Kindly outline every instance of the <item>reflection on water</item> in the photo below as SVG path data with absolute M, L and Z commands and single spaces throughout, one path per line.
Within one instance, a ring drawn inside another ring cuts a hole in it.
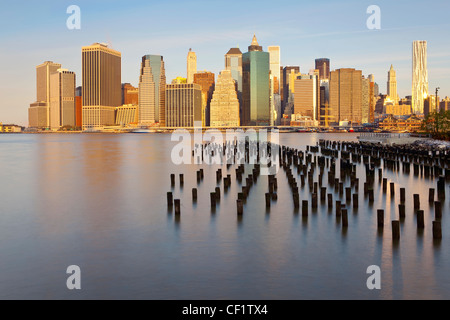
M 174 166 L 170 160 L 171 149 L 176 142 L 171 142 L 169 135 L 160 134 L 142 135 L 0 135 L 0 192 L 2 199 L 0 211 L 0 298 L 51 299 L 104 298 L 187 299 L 450 299 L 450 284 L 446 273 L 450 266 L 450 251 L 445 240 L 450 237 L 448 225 L 449 198 L 442 207 L 442 242 L 433 241 L 431 232 L 434 210 L 425 200 L 428 196 L 428 188 L 436 186 L 437 180 L 433 177 L 406 175 L 383 168 L 383 175 L 398 188 L 406 187 L 406 217 L 401 220 L 401 236 L 398 242 L 392 241 L 391 220 L 398 220 L 399 193 L 397 188 L 393 199 L 376 180 L 374 186 L 375 202 L 371 204 L 362 196 L 365 171 L 363 164 L 357 164 L 359 182 L 359 208 L 355 211 L 348 203 L 348 227 L 344 228 L 327 201 L 318 201 L 318 208 L 303 218 L 301 210 L 295 212 L 285 171 L 278 171 L 278 199 L 271 202 L 270 211 L 265 208 L 264 194 L 267 190 L 267 179 L 261 175 L 251 189 L 241 218 L 236 213 L 236 200 L 242 184 L 235 181 L 234 167 L 229 168 L 233 183 L 227 192 L 216 181 L 215 172 L 219 166 L 196 165 Z M 356 134 L 292 134 L 280 134 L 281 144 L 305 150 L 306 145 L 314 145 L 321 139 L 355 140 Z M 74 263 L 82 269 L 82 291 L 73 292 L 66 289 L 66 268 Z M 382 291 L 366 289 L 367 267 L 375 264 L 382 268 Z M 419 192 L 425 216 L 425 229 L 418 233 L 412 201 L 412 194 Z M 181 215 L 167 208 L 166 195 L 169 190 L 181 203 Z M 221 187 L 221 198 L 215 210 L 211 212 L 210 195 L 217 185 Z M 381 231 L 377 227 L 377 209 L 385 209 L 385 226 Z M 308 185 L 299 189 L 301 199 L 311 199 Z M 327 188 L 335 200 L 345 201 L 334 188 Z M 197 185 L 196 170 L 204 168 L 204 179 Z M 191 190 L 198 187 L 198 200 L 193 203 Z M 176 174 L 176 185 L 171 187 L 170 174 Z M 179 173 L 184 173 L 184 186 L 179 185 Z M 245 175 L 251 174 L 251 167 L 247 165 Z

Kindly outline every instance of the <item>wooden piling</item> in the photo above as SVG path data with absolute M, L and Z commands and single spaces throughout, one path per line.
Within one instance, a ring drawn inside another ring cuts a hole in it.
M 419 194 L 415 194 L 413 195 L 414 203 L 414 209 L 420 209 L 420 199 Z
M 406 199 L 405 192 L 405 188 L 400 188 L 400 201 L 401 203 L 405 203 Z
M 302 203 L 302 216 L 304 217 L 308 216 L 308 202 L 307 200 L 303 200 Z
M 216 192 L 211 192 L 210 195 L 211 208 L 214 209 L 216 208 Z
M 380 209 L 378 210 L 377 211 L 377 224 L 378 228 L 383 228 L 384 226 L 384 210 Z
M 194 202 L 197 200 L 197 188 L 193 188 L 192 191 L 192 198 Z
M 175 215 L 180 215 L 181 211 L 180 210 L 180 203 L 181 205 L 180 199 L 176 199 L 174 200 L 175 208 Z
M 168 207 L 172 207 L 173 205 L 173 196 L 172 192 L 167 192 L 167 201 Z
M 170 179 L 171 177 L 171 186 L 175 186 L 175 174 L 171 174 Z
M 429 201 L 430 203 L 434 202 L 435 194 L 435 189 L 433 188 L 429 188 Z
M 434 221 L 432 222 L 433 234 L 433 239 L 442 239 L 442 235 L 441 222 L 439 221 Z
M 440 201 L 435 201 L 434 203 L 435 219 L 438 220 L 442 218 L 442 206 Z
M 270 208 L 271 194 L 269 193 L 265 193 L 265 198 L 266 208 Z
M 392 236 L 394 240 L 399 240 L 400 238 L 400 222 L 401 221 L 396 220 L 392 221 Z
M 417 228 L 419 229 L 423 229 L 424 227 L 424 211 L 422 210 L 418 210 L 417 213 Z
M 238 216 L 242 216 L 243 214 L 243 200 L 241 199 L 239 199 L 235 202 L 237 202 L 237 214 Z
M 342 220 L 342 227 L 344 228 L 348 227 L 348 213 L 347 209 L 343 209 L 341 210 Z
M 399 217 L 401 218 L 405 218 L 405 206 L 404 204 L 400 204 L 398 205 L 399 211 Z
M 358 208 L 359 204 L 359 200 L 358 193 L 354 193 L 353 196 L 353 207 L 354 209 Z

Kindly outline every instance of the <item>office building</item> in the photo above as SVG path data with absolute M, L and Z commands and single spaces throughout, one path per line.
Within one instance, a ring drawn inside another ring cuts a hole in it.
M 137 125 L 139 120 L 138 117 L 138 105 L 132 104 L 127 104 L 129 105 L 124 105 L 116 107 L 115 125 L 124 126 Z
M 245 126 L 266 126 L 270 125 L 271 114 L 270 113 L 270 64 L 269 53 L 263 52 L 257 41 L 256 36 L 254 36 L 251 44 L 248 48 L 248 52 L 243 54 L 242 60 L 243 68 L 243 102 L 241 124 Z
M 194 74 L 197 73 L 197 60 L 196 53 L 192 51 L 192 50 L 190 47 L 187 57 L 187 83 L 189 84 L 193 83 L 194 79 Z
M 166 87 L 166 127 L 193 127 L 195 122 L 201 122 L 202 110 L 202 93 L 200 85 L 196 84 L 168 84 Z
M 280 47 L 278 46 L 268 46 L 268 50 L 270 59 L 270 72 L 273 77 L 273 94 L 279 94 L 280 89 L 279 85 L 280 81 Z
M 343 68 L 330 72 L 330 109 L 332 121 L 337 124 L 341 122 L 349 122 L 352 124 L 360 124 L 362 120 L 362 72 L 361 70 L 357 70 L 350 68 Z
M 319 70 L 319 80 L 327 80 L 329 79 L 330 71 L 330 60 L 327 58 L 318 58 L 320 59 L 315 59 L 315 69 Z
M 373 100 L 373 97 L 369 94 L 371 93 L 370 86 L 370 79 L 363 76 L 362 78 L 361 89 L 362 98 L 361 105 L 362 112 L 361 123 L 369 123 L 370 105 L 370 100 Z
M 57 72 L 57 70 L 61 68 L 61 64 L 55 63 L 51 61 L 47 61 L 42 64 L 36 67 L 36 102 L 30 104 L 30 108 L 38 108 L 29 110 L 29 126 L 42 129 L 50 127 L 50 74 Z
M 69 127 L 74 128 L 76 124 L 75 89 L 76 81 L 75 73 L 64 69 L 58 69 L 58 71 L 50 75 L 50 128 L 53 130 L 58 130 L 64 127 Z
M 308 75 L 302 74 L 295 79 L 294 84 L 295 91 L 294 96 L 294 114 L 309 117 L 314 121 L 318 121 L 319 106 L 318 102 L 319 102 L 320 93 L 320 89 L 318 85 L 318 75 L 314 74 Z
M 142 125 L 152 125 L 157 124 L 161 127 L 165 127 L 165 89 L 166 81 L 164 61 L 162 56 L 158 55 L 146 55 L 142 57 L 139 81 L 139 106 L 138 111 L 139 123 Z
M 77 129 L 81 129 L 82 127 L 82 87 L 80 86 L 78 87 L 76 87 L 75 94 L 75 126 Z
M 283 114 L 288 114 L 288 115 L 292 114 L 293 110 L 293 99 L 292 92 L 294 91 L 293 82 L 291 87 L 290 84 L 290 79 L 295 80 L 298 75 L 300 75 L 300 66 L 288 66 L 283 68 L 282 83 L 281 82 L 282 88 L 282 110 Z
M 418 114 L 424 114 L 424 100 L 428 95 L 428 84 L 427 61 L 427 41 L 414 41 L 412 48 L 412 107 L 413 113 Z
M 392 64 L 388 73 L 387 90 L 387 94 L 396 102 L 398 102 L 399 98 L 398 99 L 397 87 L 396 72 L 393 67 Z
M 210 104 L 212 96 L 214 91 L 215 81 L 215 74 L 207 71 L 199 72 L 194 75 L 194 83 L 200 85 L 202 92 L 202 126 L 210 126 Z
M 100 129 L 105 126 L 114 125 L 114 120 L 115 108 L 121 104 L 121 53 L 108 47 L 106 44 L 94 43 L 93 45 L 82 48 L 82 104 L 82 124 L 83 130 Z
M 123 83 L 122 86 L 122 105 L 126 105 L 130 104 L 134 105 L 138 105 L 139 101 L 139 88 L 137 88 L 133 86 L 129 83 Z
M 212 98 L 210 108 L 210 121 L 211 127 L 220 127 L 227 126 L 236 127 L 240 125 L 239 102 L 237 96 L 235 80 L 232 78 L 232 74 L 230 70 L 224 70 L 219 74 Z

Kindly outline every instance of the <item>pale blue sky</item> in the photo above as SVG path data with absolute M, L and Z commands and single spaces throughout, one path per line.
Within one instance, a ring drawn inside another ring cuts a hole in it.
M 326 57 L 331 59 L 331 69 L 350 67 L 361 69 L 364 75 L 374 74 L 381 92 L 386 92 L 387 73 L 391 64 L 396 68 L 399 95 L 403 97 L 411 93 L 411 48 L 413 40 L 428 40 L 428 52 L 429 89 L 433 92 L 436 86 L 441 87 L 440 96 L 450 96 L 450 22 L 448 18 L 450 11 L 450 2 L 442 0 L 417 1 L 413 0 L 367 1 L 356 0 L 344 1 L 319 0 L 313 1 L 287 1 L 281 0 L 235 1 L 196 0 L 191 1 L 166 0 L 128 1 L 107 0 L 79 1 L 73 0 L 35 1 L 17 0 L 3 3 L 0 18 L 0 122 L 28 125 L 27 107 L 36 99 L 35 66 L 49 60 L 60 63 L 65 68 L 76 72 L 78 85 L 81 85 L 81 47 L 96 42 L 106 42 L 122 53 L 122 82 L 129 82 L 136 86 L 138 82 L 140 59 L 144 54 L 160 54 L 164 56 L 168 82 L 177 76 L 186 76 L 186 54 L 191 47 L 197 54 L 199 70 L 209 70 L 217 74 L 224 68 L 224 54 L 232 47 L 239 45 L 242 51 L 246 52 L 254 32 L 265 51 L 269 45 L 280 45 L 282 65 L 299 65 L 302 72 L 308 72 L 314 65 L 314 58 Z M 70 30 L 66 29 L 67 7 L 74 4 L 81 8 L 81 30 Z M 374 4 L 381 8 L 381 30 L 367 30 L 367 7 Z

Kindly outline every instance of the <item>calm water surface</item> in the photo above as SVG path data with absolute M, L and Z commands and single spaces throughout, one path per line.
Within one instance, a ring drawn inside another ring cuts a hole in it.
M 349 228 L 344 232 L 333 211 L 322 205 L 305 220 L 294 211 L 292 198 L 284 170 L 278 172 L 278 199 L 267 214 L 263 197 L 267 187 L 267 178 L 261 176 L 250 192 L 241 222 L 236 217 L 236 198 L 241 186 L 235 182 L 234 167 L 230 168 L 233 186 L 222 197 L 215 213 L 210 212 L 209 195 L 216 185 L 215 174 L 218 166 L 196 165 L 174 166 L 169 157 L 174 144 L 166 134 L 133 135 L 79 134 L 24 135 L 0 135 L 0 299 L 348 299 L 450 299 L 449 194 L 443 207 L 442 227 L 443 239 L 440 243 L 433 242 L 431 226 L 435 211 L 428 204 L 428 188 L 436 186 L 436 180 L 384 170 L 385 177 L 406 189 L 406 218 L 401 225 L 401 238 L 398 244 L 392 242 L 390 221 L 398 218 L 399 189 L 393 202 L 375 179 L 375 203 L 371 207 L 363 196 L 364 167 L 358 164 L 360 204 L 358 210 L 349 209 Z M 299 134 L 280 134 L 280 144 L 302 149 L 314 144 L 320 139 L 356 140 L 356 134 Z M 177 183 L 173 190 L 175 197 L 181 199 L 181 217 L 178 222 L 166 206 L 166 192 L 171 191 L 170 173 L 177 173 Z M 82 291 L 69 291 L 66 286 L 68 265 L 80 265 Z M 412 205 L 412 193 L 420 193 L 422 208 L 425 212 L 425 230 L 418 233 Z M 366 268 L 371 265 L 381 266 L 382 290 L 368 290 Z M 195 205 L 191 200 L 191 189 L 197 186 L 195 172 L 200 167 L 205 169 L 205 178 L 198 187 L 199 199 Z M 376 223 L 376 209 L 386 209 L 384 232 L 378 233 Z M 300 200 L 310 199 L 309 188 L 300 189 Z M 178 173 L 185 173 L 185 182 L 181 189 L 178 182 Z

